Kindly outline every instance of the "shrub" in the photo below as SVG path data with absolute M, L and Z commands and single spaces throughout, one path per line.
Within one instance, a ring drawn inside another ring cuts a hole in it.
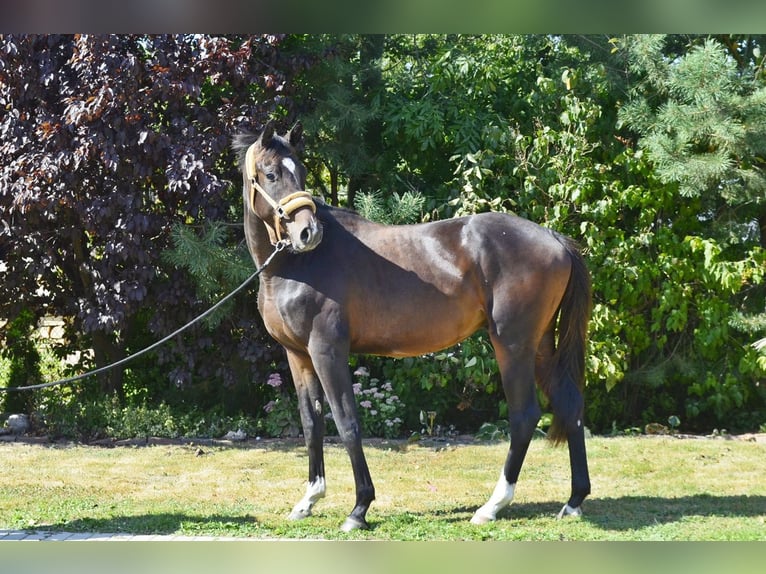
M 41 358 L 40 354 L 32 336 L 35 326 L 35 317 L 29 310 L 22 310 L 15 319 L 10 322 L 6 329 L 6 343 L 0 350 L 0 357 L 8 360 L 7 385 L 1 386 L 16 387 L 26 386 L 39 383 L 41 378 L 40 362 Z M 28 392 L 7 392 L 2 394 L 2 411 L 10 413 L 22 413 L 29 414 L 33 407 L 33 395 Z
M 273 372 L 267 379 L 266 384 L 274 390 L 274 397 L 263 406 L 264 416 L 258 422 L 258 429 L 268 436 L 275 437 L 298 436 L 301 427 L 299 411 L 295 392 L 287 387 L 279 373 Z
M 404 404 L 396 393 L 390 381 L 381 383 L 379 379 L 371 377 L 368 370 L 363 367 L 359 367 L 353 373 L 357 381 L 353 384 L 354 394 L 356 398 L 358 410 L 363 431 L 365 435 L 386 438 L 393 438 L 398 436 L 403 422 Z

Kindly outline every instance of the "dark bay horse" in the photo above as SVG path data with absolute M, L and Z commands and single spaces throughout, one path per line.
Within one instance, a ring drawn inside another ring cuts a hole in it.
M 325 429 L 323 407 L 326 397 L 352 465 L 356 489 L 356 502 L 342 529 L 367 528 L 366 513 L 376 494 L 363 451 L 359 420 L 348 362 L 350 352 L 398 357 L 420 355 L 452 346 L 481 328 L 487 329 L 496 354 L 509 411 L 511 445 L 497 485 L 486 503 L 477 510 L 471 521 L 480 524 L 494 520 L 498 511 L 511 502 L 519 473 L 541 412 L 534 387 L 537 383 L 549 399 L 555 417 L 549 436 L 556 442 L 568 442 L 571 470 L 571 496 L 558 516 L 581 514 L 581 503 L 590 491 L 583 422 L 583 397 L 585 340 L 591 302 L 590 278 L 578 249 L 568 238 L 509 214 L 488 213 L 418 225 L 389 226 L 373 223 L 350 211 L 327 206 L 304 191 L 306 172 L 295 152 L 303 131 L 298 125 L 281 137 L 270 122 L 260 135 L 236 135 L 234 143 L 243 173 L 246 241 L 256 264 L 260 266 L 279 244 L 289 244 L 260 276 L 258 306 L 268 332 L 285 348 L 297 392 L 309 463 L 307 492 L 289 514 L 292 519 L 306 518 L 325 491 L 323 440 Z

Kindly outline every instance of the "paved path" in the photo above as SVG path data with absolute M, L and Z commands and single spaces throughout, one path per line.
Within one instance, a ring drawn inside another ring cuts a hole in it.
M 136 535 L 124 533 L 97 533 L 63 532 L 12 530 L 0 530 L 0 542 L 5 541 L 237 541 L 256 540 L 245 538 L 209 536 L 161 535 Z

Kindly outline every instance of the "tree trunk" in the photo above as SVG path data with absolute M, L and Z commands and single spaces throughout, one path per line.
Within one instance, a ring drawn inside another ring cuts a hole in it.
M 331 196 L 330 199 L 331 205 L 335 206 L 339 206 L 339 199 L 338 195 L 339 187 L 339 171 L 337 166 L 332 166 L 329 171 L 330 171 Z M 348 206 L 353 208 L 353 203 Z
M 112 335 L 99 331 L 92 333 L 93 349 L 95 358 L 96 366 L 100 368 L 108 365 L 125 357 L 125 350 L 123 346 L 115 342 Z M 98 377 L 102 391 L 108 395 L 116 394 L 120 402 L 124 402 L 125 397 L 124 384 L 124 369 L 119 367 L 100 374 Z
M 382 34 L 362 35 L 360 46 L 360 91 L 362 103 L 368 107 L 372 106 L 372 98 L 383 90 L 383 79 L 381 67 L 381 61 L 384 52 L 386 36 Z M 369 159 L 364 172 L 350 178 L 348 189 L 348 206 L 353 208 L 356 195 L 359 191 L 365 190 L 370 191 L 380 188 L 379 169 L 374 158 L 378 157 L 383 146 L 383 122 L 377 114 L 365 123 L 363 138 L 363 146 Z

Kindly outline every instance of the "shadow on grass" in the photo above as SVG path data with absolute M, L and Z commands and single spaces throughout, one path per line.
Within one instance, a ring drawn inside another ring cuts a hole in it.
M 584 503 L 582 521 L 604 531 L 629 531 L 678 522 L 687 517 L 722 517 L 745 518 L 766 516 L 766 496 L 719 496 L 700 494 L 675 498 L 647 496 L 633 496 L 613 498 L 589 499 Z M 257 536 L 280 537 L 282 528 L 261 524 L 252 516 L 243 515 L 237 516 L 217 515 L 203 516 L 180 513 L 161 513 L 152 515 L 118 516 L 106 518 L 83 518 L 57 524 L 39 525 L 35 529 L 55 531 L 117 533 L 145 535 L 165 535 L 170 534 L 232 536 Z M 460 506 L 423 514 L 406 512 L 391 514 L 371 520 L 372 531 L 390 523 L 416 523 L 426 519 L 433 526 L 437 523 L 457 525 L 468 521 L 477 507 Z M 498 522 L 553 519 L 563 504 L 552 502 L 512 504 L 498 514 Z M 318 525 L 308 521 L 304 526 L 315 535 Z M 290 533 L 298 523 L 288 523 Z
M 150 515 L 118 516 L 106 518 L 82 518 L 57 524 L 37 525 L 36 530 L 76 532 L 88 532 L 142 535 L 164 535 L 168 534 L 201 535 L 210 535 L 214 532 L 218 535 L 232 536 L 256 533 L 260 527 L 256 519 L 251 516 L 225 516 L 221 515 L 199 516 L 177 513 L 159 513 Z
M 698 494 L 678 497 L 632 496 L 609 498 L 588 498 L 583 504 L 583 520 L 601 529 L 624 531 L 677 522 L 687 517 L 729 517 L 744 518 L 762 516 L 766 517 L 766 496 L 731 495 L 721 496 L 706 494 Z M 498 519 L 529 519 L 555 516 L 560 510 L 564 503 L 543 502 L 545 503 L 512 504 L 498 515 Z M 465 512 L 467 508 L 457 508 L 454 513 Z

